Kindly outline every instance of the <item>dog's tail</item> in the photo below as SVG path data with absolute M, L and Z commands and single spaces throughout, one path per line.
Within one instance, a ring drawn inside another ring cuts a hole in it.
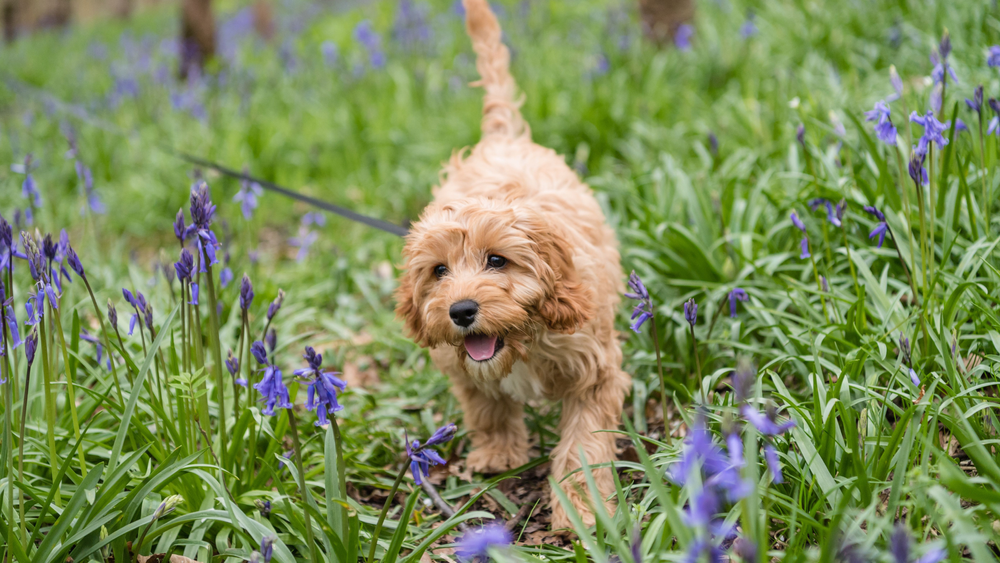
M 517 86 L 509 71 L 510 52 L 502 42 L 499 22 L 490 8 L 487 0 L 463 0 L 466 16 L 467 31 L 472 41 L 473 48 L 477 55 L 477 69 L 481 77 L 473 86 L 481 86 L 485 88 L 483 115 L 481 127 L 484 136 L 499 135 L 510 137 L 529 136 L 530 131 L 519 110 L 521 102 L 517 95 Z

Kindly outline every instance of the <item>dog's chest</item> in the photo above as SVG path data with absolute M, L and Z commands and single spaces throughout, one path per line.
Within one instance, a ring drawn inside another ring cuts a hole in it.
M 527 402 L 544 398 L 544 385 L 540 378 L 536 376 L 530 365 L 522 361 L 517 361 L 513 366 L 510 374 L 503 379 L 500 384 L 501 390 L 507 395 L 520 402 Z

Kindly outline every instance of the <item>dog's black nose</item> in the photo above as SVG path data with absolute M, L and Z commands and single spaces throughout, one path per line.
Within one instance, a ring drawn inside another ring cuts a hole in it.
M 450 308 L 449 313 L 453 323 L 461 327 L 466 328 L 472 325 L 478 312 L 479 308 L 478 304 L 474 301 L 466 299 L 453 304 Z

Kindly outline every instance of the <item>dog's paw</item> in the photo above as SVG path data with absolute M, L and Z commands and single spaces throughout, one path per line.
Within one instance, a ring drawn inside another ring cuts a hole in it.
M 526 452 L 507 449 L 503 449 L 482 447 L 474 450 L 468 455 L 467 462 L 467 467 L 474 472 L 483 473 L 501 473 L 520 466 L 528 462 L 529 458 Z
M 552 498 L 551 507 L 552 512 L 550 522 L 551 531 L 561 534 L 568 535 L 574 534 L 573 526 L 564 508 L 558 499 Z M 584 504 L 578 505 L 574 503 L 574 507 L 580 518 L 585 528 L 589 528 L 595 524 L 595 517 L 589 507 Z

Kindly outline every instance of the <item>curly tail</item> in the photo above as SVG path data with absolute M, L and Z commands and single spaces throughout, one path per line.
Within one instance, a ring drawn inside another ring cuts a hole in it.
M 530 131 L 519 110 L 522 101 L 517 95 L 517 86 L 509 71 L 510 54 L 508 48 L 502 43 L 499 22 L 490 8 L 487 0 L 463 0 L 466 16 L 467 31 L 472 41 L 473 48 L 477 55 L 477 69 L 482 79 L 473 84 L 485 88 L 483 116 L 481 125 L 483 136 L 500 135 L 509 137 L 530 136 Z

